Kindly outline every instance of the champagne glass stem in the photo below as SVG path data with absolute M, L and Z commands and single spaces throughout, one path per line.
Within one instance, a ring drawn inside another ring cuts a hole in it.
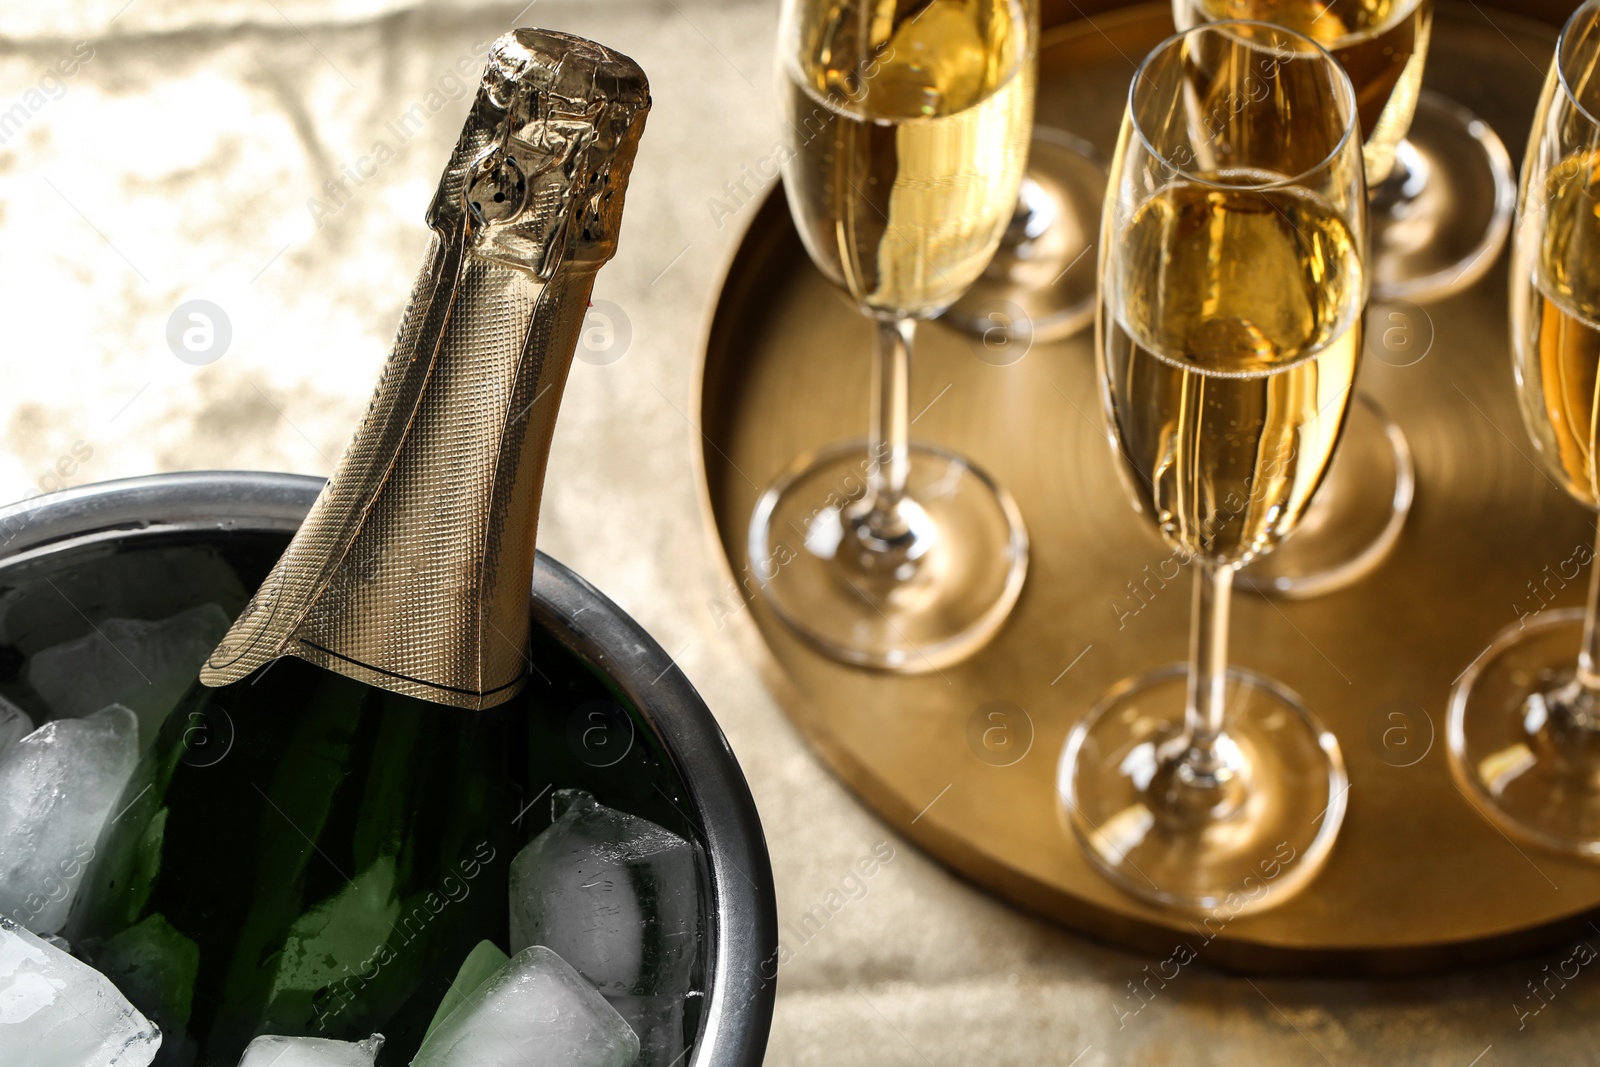
M 1197 559 L 1191 623 L 1190 652 L 1185 723 L 1189 751 L 1202 757 L 1213 756 L 1216 742 L 1223 732 L 1226 693 L 1229 614 L 1234 567 Z
M 1596 697 L 1600 697 L 1600 558 L 1592 562 L 1582 639 L 1578 662 L 1577 679 L 1584 689 Z M 1597 556 L 1600 556 L 1600 531 L 1597 531 Z
M 884 316 L 877 319 L 876 347 L 872 379 L 872 419 L 869 430 L 869 509 L 865 520 L 869 533 L 879 542 L 896 542 L 906 535 L 906 523 L 899 507 L 905 495 L 909 466 L 908 448 L 910 368 L 915 326 L 915 319 Z

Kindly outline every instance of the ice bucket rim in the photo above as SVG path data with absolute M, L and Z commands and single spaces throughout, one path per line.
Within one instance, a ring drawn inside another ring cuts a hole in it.
M 712 713 L 674 661 L 644 629 L 588 581 L 540 551 L 533 580 L 533 619 L 567 648 L 610 676 L 658 736 L 685 784 L 691 819 L 704 833 L 713 904 L 705 1007 L 692 1067 L 756 1067 L 763 1060 L 774 1004 L 778 940 L 775 891 L 764 835 L 746 779 Z M 31 558 L 97 541 L 129 536 L 212 531 L 293 532 L 325 483 L 321 477 L 285 473 L 241 471 L 193 471 L 90 483 L 0 507 L 0 570 Z

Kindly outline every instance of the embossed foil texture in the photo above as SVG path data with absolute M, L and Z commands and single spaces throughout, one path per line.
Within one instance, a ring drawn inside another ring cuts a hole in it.
M 294 655 L 382 688 L 462 708 L 490 708 L 515 696 L 526 679 L 530 589 L 538 508 L 554 421 L 597 269 L 614 255 L 627 182 L 651 100 L 645 75 L 632 60 L 593 42 L 553 31 L 518 29 L 494 42 L 480 89 L 426 217 L 434 236 L 373 399 L 335 472 L 282 557 L 200 672 L 203 683 L 233 684 L 281 655 Z

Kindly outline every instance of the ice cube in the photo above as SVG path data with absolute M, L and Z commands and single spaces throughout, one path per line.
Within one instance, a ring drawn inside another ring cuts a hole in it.
M 79 719 L 116 702 L 132 709 L 139 717 L 141 736 L 147 745 L 155 739 L 159 726 L 197 677 L 199 669 L 233 622 L 217 604 L 207 603 L 159 621 L 111 619 L 99 623 L 98 631 L 36 653 L 30 660 L 26 672 L 28 682 L 57 716 Z
M 425 1040 L 411 1067 L 526 1067 L 530 1062 L 575 1067 L 629 1067 L 637 1057 L 640 1044 L 626 1023 L 583 977 L 549 948 L 535 945 L 517 954 L 448 1016 Z
M 32 720 L 25 712 L 4 698 L 0 696 L 0 759 L 4 758 L 6 752 L 19 740 L 33 731 L 34 727 Z
M 682 1067 L 685 1049 L 684 1032 L 684 1016 L 685 1000 L 683 996 L 662 994 L 654 996 L 607 996 L 607 1000 L 628 1024 L 639 1040 L 640 1051 L 635 1067 Z
M 383 1035 L 376 1034 L 358 1043 L 316 1038 L 269 1036 L 256 1037 L 247 1047 L 238 1067 L 373 1067 L 377 1055 L 384 1043 Z
M 426 1033 L 430 1034 L 440 1026 L 453 1010 L 480 988 L 508 962 L 509 957 L 490 941 L 481 942 L 468 954 L 451 985 L 443 997 Z
M 689 992 L 700 941 L 700 890 L 695 848 L 687 841 L 649 821 L 602 806 L 590 794 L 570 789 L 557 795 L 557 804 L 566 803 L 565 811 L 514 858 L 511 870 L 511 946 L 513 953 L 535 943 L 553 949 L 606 996 L 683 996 Z
M 38 934 L 57 933 L 64 925 L 87 863 L 93 856 L 99 834 L 132 773 L 138 757 L 137 724 L 133 711 L 114 705 L 87 718 L 51 721 L 18 742 L 0 764 L 0 913 Z
M 0 916 L 0 1064 L 33 1067 L 148 1067 L 162 1043 L 159 1031 L 125 1001 L 114 985 L 98 972 Z

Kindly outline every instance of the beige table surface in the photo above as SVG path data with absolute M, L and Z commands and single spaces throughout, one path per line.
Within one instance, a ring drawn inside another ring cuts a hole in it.
M 1572 950 L 1452 977 L 1386 982 L 1247 980 L 1189 967 L 1141 1010 L 1129 987 L 1151 962 L 1059 931 L 982 895 L 891 836 L 806 751 L 741 651 L 733 629 L 749 619 L 716 620 L 721 570 L 697 500 L 691 400 L 701 322 L 744 218 L 711 208 L 776 142 L 769 58 L 777 0 L 536 0 L 519 15 L 519 3 L 271 0 L 3 0 L 0 24 L 0 498 L 102 479 L 191 468 L 259 468 L 326 474 L 366 402 L 425 243 L 421 215 L 468 103 L 449 71 L 512 24 L 541 24 L 595 37 L 636 57 L 650 74 L 657 101 L 629 195 L 621 252 L 595 290 L 627 316 L 632 341 L 615 363 L 576 363 L 561 417 L 539 545 L 579 570 L 642 622 L 678 660 L 720 719 L 751 783 L 769 837 L 787 948 L 768 1059 L 775 1065 L 1415 1064 L 1600 1063 L 1600 968 L 1585 967 L 1535 1014 L 1529 989 Z M 165 338 L 167 319 L 182 301 L 210 299 L 228 315 L 233 339 L 217 362 L 196 367 L 176 359 Z M 796 923 L 834 891 L 849 902 L 808 937 Z M 894 857 L 864 884 L 847 880 L 853 861 L 882 848 Z M 58 58 L 93 53 L 67 80 L 49 78 Z M 325 185 L 348 168 L 357 175 L 336 203 Z M 404 145 L 389 124 L 418 115 Z M 380 139 L 396 154 L 379 166 L 371 158 Z

